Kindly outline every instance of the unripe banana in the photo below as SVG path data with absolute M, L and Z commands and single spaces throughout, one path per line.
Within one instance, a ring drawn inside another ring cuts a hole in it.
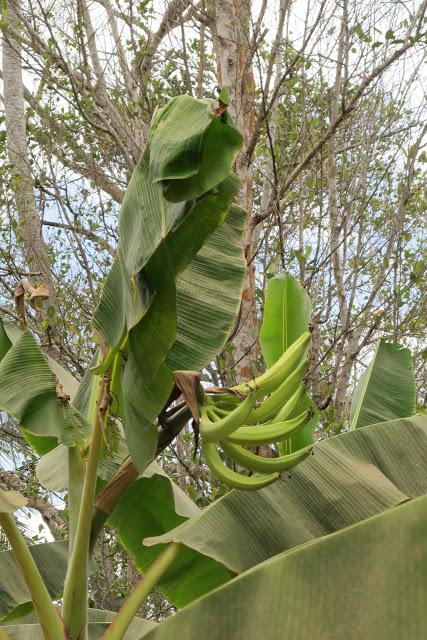
M 251 389 L 255 389 L 258 398 L 262 397 L 274 391 L 281 383 L 284 379 L 288 377 L 304 356 L 311 337 L 310 332 L 306 332 L 298 338 L 266 372 L 254 379 L 232 387 L 232 390 L 245 392 L 249 386 Z
M 200 433 L 206 442 L 215 442 L 223 439 L 236 430 L 239 426 L 243 424 L 254 407 L 256 400 L 256 395 L 250 392 L 243 402 L 242 402 L 234 409 L 228 413 L 225 417 L 213 422 L 209 418 L 209 405 L 202 405 L 202 414 L 199 426 Z
M 238 393 L 234 393 L 230 392 L 213 393 L 212 395 L 209 395 L 209 398 L 213 400 L 215 405 L 220 405 L 224 404 L 229 405 L 238 405 L 241 401 L 241 397 Z M 246 387 L 246 394 L 248 390 Z
M 264 422 L 274 417 L 284 406 L 293 395 L 302 385 L 302 381 L 309 367 L 309 361 L 305 358 L 297 367 L 280 385 L 270 396 L 263 400 L 259 407 L 253 409 L 246 420 L 246 424 L 252 424 Z M 282 420 L 274 420 L 278 422 Z
M 269 472 L 282 472 L 290 469 L 309 456 L 312 449 L 311 447 L 305 448 L 291 454 L 273 458 L 261 456 L 246 450 L 242 447 L 226 441 L 219 442 L 220 446 L 228 456 L 240 465 L 253 471 L 264 473 Z
M 273 482 L 279 477 L 279 473 L 274 473 L 261 476 L 244 476 L 228 468 L 223 462 L 218 452 L 214 443 L 203 441 L 202 445 L 202 449 L 206 462 L 216 477 L 233 488 L 244 490 L 255 490 L 263 488 Z
M 208 412 L 213 415 L 215 420 L 221 419 L 222 418 L 230 413 L 230 411 L 234 409 L 236 407 L 226 409 L 222 407 L 216 405 L 209 407 Z
M 282 407 L 272 420 L 272 421 L 276 422 L 280 422 L 289 419 L 302 396 L 303 396 L 304 392 L 306 389 L 304 384 L 301 384 L 289 399 Z
M 278 442 L 285 440 L 297 433 L 306 423 L 310 416 L 309 412 L 306 410 L 294 418 L 285 421 L 276 423 L 269 423 L 253 426 L 242 426 L 228 436 L 227 440 L 232 443 L 241 445 L 254 446 Z

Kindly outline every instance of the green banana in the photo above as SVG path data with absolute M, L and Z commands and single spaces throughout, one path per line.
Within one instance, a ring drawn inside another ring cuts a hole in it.
M 244 490 L 255 490 L 263 488 L 273 482 L 279 477 L 279 473 L 273 473 L 261 476 L 244 476 L 228 468 L 223 462 L 218 452 L 214 443 L 203 441 L 202 445 L 202 449 L 204 456 L 206 462 L 216 477 L 223 482 L 234 488 Z
M 209 417 L 209 404 L 203 405 L 201 411 L 201 418 L 199 426 L 200 433 L 206 442 L 214 442 L 225 438 L 243 424 L 254 407 L 256 400 L 256 395 L 250 392 L 243 402 L 221 419 L 212 422 Z
M 228 456 L 240 465 L 253 471 L 264 473 L 269 472 L 282 472 L 290 469 L 309 456 L 312 448 L 308 447 L 291 454 L 273 458 L 261 456 L 251 452 L 238 445 L 235 445 L 227 441 L 223 441 L 218 444 Z
M 216 405 L 222 404 L 231 405 L 238 405 L 241 401 L 241 397 L 239 394 L 230 392 L 223 392 L 219 393 L 214 393 L 208 396 L 213 400 Z M 246 394 L 248 389 L 246 387 Z
M 262 401 L 259 407 L 253 409 L 246 420 L 246 424 L 252 424 L 264 422 L 274 417 L 284 406 L 293 395 L 302 385 L 303 378 L 309 367 L 309 362 L 306 357 L 297 367 L 280 385 L 272 394 Z M 276 422 L 281 420 L 275 420 Z
M 208 412 L 209 410 L 209 414 L 211 414 L 214 416 L 214 420 L 217 420 L 222 418 L 230 413 L 230 410 L 234 410 L 232 409 L 226 409 L 216 405 L 215 406 L 209 407 Z
M 258 398 L 263 397 L 272 392 L 288 377 L 304 356 L 308 345 L 311 339 L 311 334 L 307 331 L 298 338 L 266 372 L 254 379 L 232 387 L 232 391 L 245 392 L 248 387 L 255 390 Z
M 310 412 L 306 410 L 290 420 L 274 423 L 269 423 L 253 426 L 242 426 L 230 434 L 227 438 L 228 442 L 241 445 L 254 446 L 278 442 L 285 440 L 297 433 L 306 423 L 310 416 Z
M 289 399 L 282 407 L 272 420 L 275 422 L 280 422 L 289 419 L 297 404 L 306 389 L 305 385 L 301 384 Z

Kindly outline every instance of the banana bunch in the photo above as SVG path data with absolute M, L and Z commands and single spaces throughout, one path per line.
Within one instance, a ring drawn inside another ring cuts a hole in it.
M 286 440 L 294 435 L 306 425 L 312 414 L 306 410 L 295 415 L 297 406 L 305 390 L 304 377 L 308 369 L 307 349 L 312 335 L 307 331 L 290 346 L 270 369 L 258 377 L 246 383 L 237 385 L 228 391 L 211 395 L 205 394 L 200 411 L 201 418 L 199 428 L 202 439 L 202 449 L 206 463 L 220 480 L 234 488 L 246 490 L 262 488 L 276 480 L 282 472 L 289 470 L 308 456 L 311 451 L 311 446 L 291 454 L 272 458 L 256 454 L 244 447 L 254 448 L 258 446 L 278 443 Z M 225 465 L 218 451 L 218 445 L 225 455 L 242 467 L 260 474 L 248 476 L 237 473 Z

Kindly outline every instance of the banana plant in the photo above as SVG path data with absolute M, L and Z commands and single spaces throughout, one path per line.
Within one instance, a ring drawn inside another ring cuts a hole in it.
M 396 553 L 394 531 L 414 531 L 427 493 L 427 428 L 424 417 L 408 418 L 409 404 L 391 416 L 378 407 L 376 415 L 386 415 L 388 421 L 359 428 L 313 446 L 313 431 L 319 416 L 306 387 L 309 358 L 311 302 L 299 282 L 284 273 L 271 280 L 267 288 L 261 339 L 266 372 L 232 388 L 205 388 L 198 374 L 223 347 L 238 312 L 246 269 L 242 243 L 246 213 L 232 202 L 240 184 L 230 168 L 241 146 L 241 136 L 230 119 L 225 102 L 179 96 L 154 114 L 147 146 L 129 184 L 120 213 L 118 248 L 93 319 L 96 346 L 94 358 L 80 383 L 42 352 L 37 340 L 26 327 L 0 322 L 0 409 L 14 417 L 26 439 L 40 457 L 36 477 L 48 490 L 68 492 L 69 534 L 67 542 L 28 546 L 12 514 L 27 503 L 19 493 L 0 491 L 0 524 L 12 548 L 0 555 L 0 640 L 35 638 L 71 640 L 195 637 L 203 624 L 210 638 L 276 638 L 279 626 L 292 630 L 293 602 L 296 622 L 313 638 L 326 637 L 326 622 L 317 636 L 305 602 L 314 605 L 309 593 L 318 593 L 312 567 L 330 579 L 317 583 L 332 592 L 335 577 L 340 596 L 351 592 L 370 562 L 359 563 L 350 582 L 345 577 L 356 547 L 364 555 L 377 534 L 389 531 L 382 553 Z M 202 512 L 162 471 L 154 460 L 191 418 L 199 428 L 205 460 L 216 476 L 234 489 Z M 97 537 L 104 526 L 113 527 L 121 544 L 133 557 L 142 576 L 117 613 L 88 608 L 88 583 Z M 143 601 L 155 586 L 182 612 L 158 626 L 137 616 Z M 365 403 L 382 400 L 371 389 L 377 384 L 373 366 L 356 403 L 358 415 L 364 415 Z M 376 604 L 383 616 L 393 595 L 389 588 Z M 274 458 L 252 450 L 259 445 L 276 446 Z M 335 549 L 339 551 L 332 571 L 323 570 Z M 348 623 L 343 605 L 338 636 Z M 408 545 L 402 567 L 409 566 L 412 556 Z M 361 628 L 367 638 L 386 636 L 369 634 L 369 621 Z M 274 605 L 267 622 L 261 612 Z M 396 604 L 404 609 L 408 601 L 396 597 Z M 278 607 L 286 589 L 287 607 Z M 409 594 L 414 581 L 405 576 Z M 426 536 L 416 536 L 419 550 Z M 367 607 L 368 597 L 354 601 Z M 415 497 L 413 504 L 397 507 Z M 382 572 L 383 584 L 391 575 Z M 181 393 L 184 401 L 173 405 Z
M 222 101 L 200 100 L 180 95 L 154 114 L 148 142 L 126 191 L 119 219 L 119 241 L 113 266 L 105 282 L 93 320 L 96 347 L 94 358 L 78 386 L 58 364 L 44 355 L 36 339 L 26 327 L 25 311 L 20 305 L 21 327 L 0 323 L 0 408 L 15 418 L 30 446 L 41 456 L 36 475 L 47 489 L 68 491 L 69 534 L 66 563 L 55 561 L 64 586 L 46 585 L 46 567 L 57 554 L 46 557 L 42 549 L 28 549 L 10 512 L 26 503 L 20 495 L 1 494 L 0 521 L 28 590 L 25 596 L 11 592 L 12 608 L 6 607 L 5 622 L 34 607 L 39 620 L 39 632 L 49 638 L 85 639 L 95 623 L 108 623 L 88 608 L 88 582 L 92 556 L 98 535 L 105 524 L 115 526 L 123 545 L 141 556 L 140 542 L 129 536 L 127 501 L 135 494 L 151 512 L 150 491 L 167 492 L 163 503 L 169 529 L 194 516 L 195 505 L 180 497 L 178 501 L 168 479 L 152 471 L 153 461 L 192 417 L 197 428 L 199 414 L 205 460 L 227 484 L 253 490 L 270 483 L 310 454 L 310 449 L 273 459 L 257 455 L 243 447 L 241 437 L 248 428 L 264 442 L 285 440 L 312 420 L 306 405 L 296 417 L 295 411 L 303 394 L 310 334 L 307 327 L 261 377 L 231 389 L 204 391 L 195 372 L 206 366 L 224 345 L 239 308 L 245 271 L 242 239 L 247 214 L 233 203 L 240 182 L 230 168 L 243 142 Z M 103 634 L 107 638 L 120 638 L 128 634 L 142 601 L 156 584 L 170 584 L 170 565 L 176 571 L 197 566 L 199 581 L 191 588 L 169 595 L 179 607 L 231 578 L 230 572 L 222 564 L 172 542 L 160 554 L 147 548 L 138 566 L 145 574 Z M 237 473 L 224 464 L 215 444 L 217 440 L 227 455 L 260 476 Z M 169 406 L 182 391 L 184 400 L 176 409 Z M 14 635 L 28 631 L 25 626 L 8 630 Z M 52 598 L 62 594 L 61 608 L 53 605 Z M 143 537 L 164 532 L 146 529 Z
M 0 497 L 0 523 L 7 537 L 28 589 L 27 602 L 31 601 L 38 616 L 41 632 L 46 638 L 86 638 L 91 629 L 94 613 L 88 611 L 88 581 L 91 554 L 100 530 L 127 487 L 143 475 L 149 465 L 191 417 L 189 409 L 159 421 L 176 389 L 174 371 L 202 369 L 222 349 L 239 308 L 245 270 L 242 239 L 247 213 L 233 203 L 240 182 L 230 169 L 243 141 L 222 102 L 179 96 L 155 113 L 149 133 L 149 141 L 128 185 L 119 217 L 119 241 L 113 265 L 105 283 L 93 321 L 97 352 L 76 393 L 56 364 L 45 357 L 31 331 L 2 323 L 0 331 L 0 409 L 15 417 L 26 439 L 38 454 L 54 459 L 66 473 L 65 485 L 68 492 L 69 530 L 68 557 L 64 580 L 61 611 L 52 603 L 52 595 L 59 595 L 47 589 L 43 577 L 10 512 L 26 503 L 21 496 L 3 492 Z M 106 637 L 122 637 L 129 628 L 142 601 L 178 554 L 180 546 L 171 545 L 154 563 L 105 632 Z M 38 468 L 39 477 L 47 476 L 48 462 Z M 127 460 L 119 454 L 117 442 L 124 449 Z M 168 505 L 177 522 L 181 515 Z M 100 484 L 105 486 L 102 495 L 95 496 Z

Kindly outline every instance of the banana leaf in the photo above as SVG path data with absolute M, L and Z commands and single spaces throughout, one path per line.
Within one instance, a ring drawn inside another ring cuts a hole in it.
M 277 554 L 319 537 L 333 533 L 395 506 L 413 497 L 427 494 L 427 416 L 417 416 L 412 418 L 396 420 L 341 434 L 314 445 L 314 454 L 270 486 L 255 492 L 231 491 L 194 517 L 164 535 L 144 539 L 144 545 L 161 545 L 171 541 L 180 542 L 188 548 L 222 563 L 231 572 L 239 574 Z
M 320 538 L 258 564 L 223 587 L 194 603 L 161 624 L 144 636 L 144 640 L 169 640 L 173 638 L 199 640 L 201 632 L 208 640 L 228 638 L 235 640 L 277 640 L 281 638 L 320 640 L 419 640 L 427 636 L 426 588 L 427 580 L 427 496 L 422 496 L 331 535 Z M 264 535 L 270 536 L 267 527 Z
M 165 198 L 172 202 L 179 202 L 200 196 L 213 188 L 229 174 L 230 168 L 242 144 L 242 136 L 226 112 L 220 113 L 214 109 L 220 105 L 214 100 L 195 100 L 186 95 L 173 98 L 166 106 L 155 113 L 150 130 L 150 176 L 153 181 L 162 183 Z
M 63 387 L 66 394 L 70 396 L 71 403 L 73 401 L 79 388 L 79 382 L 73 375 L 50 356 L 44 352 L 43 353 L 48 363 L 49 367 Z M 0 319 L 0 361 L 2 358 L 1 352 L 2 338 L 5 335 L 10 347 L 19 338 L 22 333 L 22 331 L 16 323 Z M 9 347 L 5 350 L 7 351 Z
M 138 478 L 127 491 L 108 520 L 108 524 L 115 529 L 119 540 L 123 547 L 133 556 L 137 569 L 143 573 L 150 565 L 161 550 L 161 545 L 150 547 L 142 546 L 143 537 L 158 535 L 173 528 L 199 513 L 197 506 L 164 474 L 155 469 L 155 475 Z M 212 590 L 230 579 L 231 574 L 222 564 L 189 548 L 183 551 L 161 579 L 157 586 L 170 602 L 179 607 L 184 606 L 198 597 Z M 151 465 L 146 471 L 150 471 Z
M 94 316 L 95 327 L 110 355 L 120 349 L 120 376 L 116 378 L 112 390 L 122 401 L 121 416 L 124 420 L 125 437 L 135 465 L 141 473 L 156 453 L 157 435 L 153 422 L 167 401 L 174 384 L 173 369 L 183 369 L 198 353 L 197 368 L 205 366 L 222 346 L 237 312 L 244 276 L 242 238 L 244 213 L 236 207 L 230 208 L 239 185 L 239 179 L 230 172 L 232 162 L 241 145 L 241 136 L 226 114 L 214 111 L 214 101 L 202 101 L 181 95 L 155 114 L 150 130 L 150 142 L 136 168 L 126 191 L 120 215 L 117 255 L 103 288 L 100 302 Z M 204 296 L 202 308 L 198 309 L 200 295 Z M 225 293 L 225 305 L 218 297 Z M 211 236 L 216 233 L 212 243 L 208 247 Z M 98 372 L 106 365 L 100 364 Z
M 0 513 L 4 513 L 8 514 L 12 513 L 18 509 L 25 506 L 27 502 L 25 498 L 18 492 L 13 490 L 7 491 L 0 488 Z
M 177 277 L 177 332 L 175 341 L 168 354 L 165 363 L 171 370 L 199 370 L 206 366 L 223 347 L 239 309 L 246 267 L 246 263 L 242 247 L 242 239 L 245 228 L 247 216 L 246 211 L 236 205 L 232 205 L 225 220 L 210 236 L 187 268 Z
M 33 607 L 30 594 L 14 557 L 12 551 L 2 551 L 0 555 L 0 621 L 3 622 L 15 620 L 32 611 Z M 52 598 L 58 597 L 62 592 L 68 559 L 68 543 L 64 541 L 28 546 L 31 552 Z
M 131 350 L 122 371 L 121 388 L 117 395 L 124 397 L 123 410 L 118 413 L 123 415 L 126 438 L 135 465 L 141 473 L 149 461 L 153 458 L 157 443 L 157 432 L 152 423 L 165 404 L 174 383 L 173 370 L 197 370 L 206 366 L 224 344 L 239 307 L 245 269 L 245 265 L 241 240 L 244 231 L 246 215 L 242 209 L 232 206 L 221 226 L 209 236 L 205 243 L 186 269 L 177 277 L 176 286 L 177 303 L 176 310 L 176 331 L 174 341 L 164 361 L 158 368 L 148 385 L 141 372 L 141 363 L 151 359 L 150 344 L 147 344 L 147 358 L 143 358 L 140 348 Z M 151 344 L 157 340 L 153 335 Z
M 196 504 L 168 477 L 157 463 L 153 462 L 145 470 L 142 476 L 135 481 L 120 500 L 107 524 L 116 529 L 119 540 L 124 548 L 133 555 L 137 569 L 144 572 L 159 553 L 159 549 L 142 547 L 142 539 L 147 536 L 162 534 L 201 512 Z M 191 550 L 187 549 L 160 582 L 160 587 L 164 594 L 177 606 L 183 606 L 195 598 L 230 580 L 230 573 L 220 564 Z M 36 469 L 37 477 L 43 486 L 53 491 L 61 491 L 67 488 L 68 477 L 67 470 L 67 448 L 61 445 L 40 459 Z M 123 460 L 118 455 L 115 463 L 110 460 L 101 461 L 98 470 L 98 475 L 104 478 L 110 477 L 113 469 L 119 466 Z
M 3 323 L 0 318 L 0 362 L 12 345 L 12 342 L 9 337 Z
M 416 389 L 415 378 L 412 367 L 412 359 L 410 350 L 396 343 L 388 343 L 382 338 L 377 345 L 373 359 L 367 369 L 362 375 L 357 385 L 353 395 L 350 413 L 351 417 L 351 429 L 362 427 L 379 422 L 408 417 L 414 414 L 416 409 Z
M 271 367 L 292 344 L 299 337 L 309 329 L 312 308 L 309 296 L 298 280 L 290 274 L 281 273 L 269 280 L 266 288 L 265 295 L 263 321 L 260 332 L 260 342 L 263 355 L 267 368 Z M 278 448 L 280 455 L 285 455 L 306 447 L 313 443 L 315 429 L 319 419 L 319 413 L 315 404 L 307 392 L 305 392 L 295 408 L 295 416 L 305 410 L 311 409 L 313 415 L 304 428 L 296 435 L 284 442 L 280 443 Z
M 0 409 L 12 415 L 22 427 L 24 434 L 46 440 L 48 448 L 59 440 L 69 446 L 89 435 L 89 425 L 81 414 L 65 399 L 58 394 L 57 379 L 47 360 L 31 333 L 27 330 L 19 333 L 16 338 L 11 340 L 2 324 L 3 330 L 0 334 L 3 356 L 0 362 Z
M 289 274 L 282 273 L 269 280 L 265 291 L 264 314 L 262 326 L 260 332 L 260 342 L 266 366 L 270 368 L 298 337 L 308 330 L 312 311 L 310 297 L 297 279 Z
M 24 620 L 20 620 L 19 624 L 0 626 L 8 635 L 13 640 L 44 640 L 44 636 L 35 614 L 29 614 Z M 96 640 L 102 636 L 111 621 L 115 615 L 115 612 L 98 609 L 89 609 L 88 614 L 89 623 L 88 626 L 88 636 L 89 640 Z M 137 640 L 150 630 L 156 626 L 156 622 L 137 617 L 135 617 L 123 637 L 123 640 Z

